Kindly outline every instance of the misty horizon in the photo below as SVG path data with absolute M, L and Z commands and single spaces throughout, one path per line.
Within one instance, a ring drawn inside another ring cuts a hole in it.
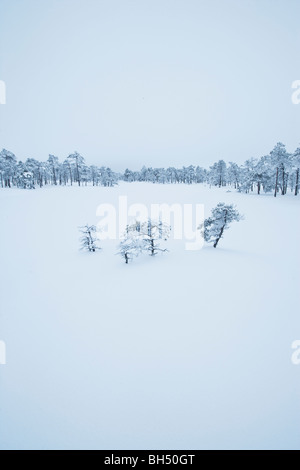
M 292 153 L 299 145 L 300 106 L 292 103 L 292 83 L 299 78 L 299 68 L 295 56 L 299 33 L 297 21 L 300 11 L 300 3 L 294 0 L 275 2 L 268 0 L 258 2 L 222 1 L 188 1 L 140 2 L 55 0 L 42 5 L 35 0 L 19 2 L 17 7 L 7 0 L 1 0 L 0 33 L 1 54 L 0 79 L 6 83 L 6 104 L 0 107 L 0 147 L 13 151 L 19 160 L 31 158 L 45 161 L 50 153 L 64 159 L 76 149 L 90 164 L 105 165 L 122 172 L 127 167 L 139 170 L 143 165 L 157 167 L 196 165 L 207 167 L 219 159 L 241 163 L 250 158 L 258 158 L 269 153 L 277 142 L 283 142 Z

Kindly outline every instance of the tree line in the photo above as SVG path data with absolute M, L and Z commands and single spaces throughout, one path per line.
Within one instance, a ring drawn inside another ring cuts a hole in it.
M 2 188 L 15 186 L 20 188 L 29 189 L 46 185 L 71 185 L 76 184 L 80 186 L 90 184 L 94 186 L 114 186 L 120 180 L 128 182 L 147 182 L 165 184 L 192 184 L 205 183 L 211 186 L 222 187 L 226 186 L 233 187 L 238 191 L 247 193 L 254 192 L 258 194 L 262 192 L 268 193 L 273 191 L 275 198 L 278 193 L 285 195 L 289 190 L 298 196 L 299 190 L 300 146 L 294 153 L 288 153 L 284 144 L 278 142 L 269 154 L 258 159 L 250 158 L 242 166 L 230 161 L 227 165 L 224 160 L 219 160 L 207 169 L 200 166 L 191 165 L 186 167 L 178 168 L 173 167 L 163 168 L 142 167 L 140 171 L 132 171 L 127 168 L 123 174 L 114 172 L 109 167 L 88 166 L 84 158 L 77 152 L 71 153 L 62 163 L 55 155 L 49 155 L 47 162 L 40 162 L 30 157 L 24 162 L 18 161 L 13 153 L 5 149 L 0 152 L 0 184 Z
M 61 163 L 57 156 L 51 155 L 45 163 L 29 157 L 25 162 L 19 161 L 18 163 L 16 157 L 11 151 L 4 149 L 0 153 L 0 184 L 2 188 L 14 186 L 25 189 L 33 189 L 37 186 L 41 187 L 45 185 L 71 185 L 76 184 L 80 186 L 89 184 L 107 186 L 114 186 L 120 178 L 120 175 L 114 172 L 108 167 L 87 166 L 84 158 L 77 152 L 72 153 Z
M 139 171 L 132 171 L 126 169 L 122 179 L 129 182 L 136 181 L 145 181 L 155 183 L 182 183 L 186 184 L 203 183 L 219 187 L 230 186 L 241 192 L 249 193 L 255 191 L 258 195 L 262 192 L 268 193 L 273 191 L 275 198 L 279 191 L 284 196 L 288 190 L 297 195 L 299 191 L 300 147 L 296 149 L 294 153 L 287 153 L 285 145 L 279 142 L 269 154 L 258 159 L 250 158 L 242 166 L 230 161 L 228 166 L 224 160 L 219 160 L 207 169 L 197 166 L 192 165 L 178 169 L 171 167 L 166 169 L 162 168 L 146 168 L 145 166 Z

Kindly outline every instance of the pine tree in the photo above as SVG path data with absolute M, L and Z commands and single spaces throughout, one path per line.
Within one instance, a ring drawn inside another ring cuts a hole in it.
M 139 229 L 140 236 L 142 240 L 142 250 L 149 253 L 151 256 L 155 256 L 159 252 L 164 252 L 169 251 L 166 249 L 161 249 L 158 240 L 164 239 L 165 241 L 169 238 L 171 229 L 169 225 L 164 223 L 160 220 L 156 221 L 149 219 L 147 221 L 140 224 Z
M 214 165 L 210 167 L 210 175 L 209 173 L 210 184 L 221 187 L 222 186 L 226 186 L 226 177 L 227 169 L 226 164 L 224 160 L 219 160 L 218 162 L 214 163 Z
M 295 190 L 294 195 L 297 196 L 299 191 L 299 183 L 300 185 L 299 178 L 300 160 L 300 148 L 297 148 L 293 156 L 293 163 L 296 170 L 295 181 Z
M 94 252 L 101 249 L 98 245 L 98 241 L 96 237 L 92 236 L 97 230 L 95 226 L 94 225 L 90 226 L 87 223 L 84 227 L 79 227 L 80 232 L 83 234 L 80 238 L 80 248 L 81 250 L 85 250 L 90 252 Z
M 21 172 L 23 173 L 19 173 L 18 180 L 18 187 L 20 187 L 22 189 L 35 189 L 34 182 L 33 174 L 25 169 L 23 169 L 25 170 Z
M 155 256 L 159 252 L 164 252 L 169 251 L 160 247 L 158 240 L 167 240 L 170 234 L 170 226 L 164 223 L 160 220 L 157 222 L 150 219 L 144 222 L 136 221 L 130 225 L 127 226 L 125 232 L 124 239 L 120 242 L 118 254 L 125 258 L 126 265 L 132 259 L 143 252 L 149 253 L 151 256 Z
M 71 185 L 72 183 L 72 175 L 71 173 L 73 173 L 73 179 L 78 182 L 79 187 L 81 184 L 81 176 L 83 168 L 85 165 L 85 160 L 79 153 L 75 151 L 72 155 L 71 153 L 67 158 L 68 163 L 69 161 L 70 174 L 71 178 Z
M 58 157 L 57 157 L 53 155 L 49 154 L 48 163 L 51 170 L 53 182 L 54 185 L 57 185 L 57 176 L 59 165 Z
M 139 221 L 135 221 L 135 222 L 131 224 L 126 226 L 124 237 L 121 241 L 119 245 L 119 250 L 117 254 L 120 254 L 125 260 L 126 264 L 135 257 L 137 257 L 142 251 L 142 247 L 143 241 L 142 241 L 140 229 L 141 229 L 141 224 Z
M 224 230 L 228 229 L 231 222 L 236 221 L 242 220 L 243 216 L 236 210 L 232 204 L 228 205 L 224 203 L 219 203 L 212 211 L 212 216 L 204 220 L 204 223 L 200 225 L 199 229 L 204 232 L 204 240 L 209 243 L 213 243 L 214 248 L 216 248 L 220 240 L 223 236 Z
M 235 186 L 233 187 L 238 190 L 239 190 L 241 179 L 241 170 L 239 166 L 235 163 L 231 162 L 229 162 L 229 166 L 227 170 L 227 173 L 228 183 Z
M 284 195 L 286 194 L 289 173 L 291 165 L 291 158 L 290 154 L 288 154 L 286 150 L 285 145 L 279 142 L 270 153 L 273 166 L 275 167 L 275 180 L 274 197 L 277 197 L 278 187 L 281 189 L 281 194 Z
M 140 242 L 137 238 L 130 236 L 128 236 L 121 241 L 119 245 L 119 249 L 118 254 L 119 254 L 125 259 L 125 263 L 128 264 L 128 262 L 139 255 L 141 251 L 141 246 Z
M 16 157 L 13 153 L 5 149 L 1 149 L 3 150 L 0 153 L 0 170 L 1 186 L 4 187 L 11 187 L 13 181 L 14 173 L 15 173 L 17 164 Z

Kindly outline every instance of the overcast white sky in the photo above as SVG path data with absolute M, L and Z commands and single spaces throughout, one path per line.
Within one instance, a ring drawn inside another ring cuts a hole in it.
M 300 78 L 300 30 L 299 26 L 300 0 L 36 0 L 0 0 L 0 79 L 7 83 L 7 104 L 0 106 L 0 145 L 14 152 L 20 160 L 30 157 L 45 161 L 50 153 L 63 159 L 75 149 L 84 156 L 89 164 L 107 165 L 119 171 L 128 167 L 137 169 L 144 165 L 160 166 L 198 164 L 206 167 L 221 158 L 241 163 L 249 157 L 259 157 L 269 152 L 277 141 L 283 141 L 291 152 L 300 144 L 300 105 L 291 104 L 292 82 Z

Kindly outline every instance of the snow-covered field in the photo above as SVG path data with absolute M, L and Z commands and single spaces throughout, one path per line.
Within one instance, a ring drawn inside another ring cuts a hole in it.
M 300 337 L 299 302 L 300 200 L 291 195 L 275 198 L 270 195 L 247 195 L 199 185 L 157 185 L 142 183 L 121 184 L 115 188 L 91 187 L 51 187 L 30 191 L 13 189 L 0 192 L 1 228 L 1 300 L 0 339 L 6 342 L 7 365 L 0 365 L 0 449 L 90 448 L 107 449 L 176 449 L 283 448 L 300 449 L 300 366 L 292 364 L 292 342 Z M 118 241 L 102 241 L 102 251 L 92 254 L 78 251 L 78 225 L 97 224 L 96 208 L 101 203 L 118 204 L 118 195 L 128 195 L 128 203 L 204 203 L 206 217 L 217 202 L 235 203 L 246 219 L 231 226 L 216 249 L 207 245 L 200 251 L 185 251 L 184 240 L 168 242 L 169 252 L 152 258 L 144 255 L 128 265 L 116 254 Z

